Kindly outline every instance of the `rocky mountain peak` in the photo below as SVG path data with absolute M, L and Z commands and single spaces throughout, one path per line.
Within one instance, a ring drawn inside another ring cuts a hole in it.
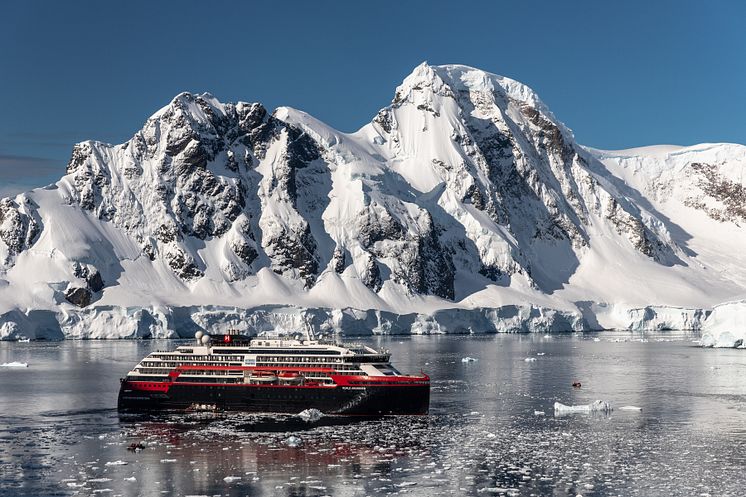
M 341 289 L 361 306 L 394 306 L 396 298 L 429 298 L 463 302 L 480 292 L 521 292 L 532 295 L 548 295 L 565 290 L 586 259 L 608 240 L 621 257 L 666 267 L 682 264 L 684 256 L 664 218 L 603 174 L 603 166 L 576 143 L 571 131 L 558 121 L 530 88 L 514 80 L 461 65 L 431 66 L 424 62 L 402 81 L 391 104 L 380 111 L 370 124 L 353 134 L 344 134 L 299 111 L 283 107 L 272 113 L 258 103 L 222 103 L 210 94 L 182 93 L 148 119 L 129 141 L 118 146 L 89 141 L 75 145 L 65 177 L 52 189 L 30 192 L 27 203 L 0 202 L 0 251 L 2 270 L 12 273 L 16 259 L 23 253 L 55 254 L 54 298 L 89 306 L 127 286 L 148 295 L 167 284 L 175 295 L 195 295 L 206 288 L 218 295 L 276 295 L 323 299 L 327 288 Z M 86 242 L 71 244 L 75 236 Z

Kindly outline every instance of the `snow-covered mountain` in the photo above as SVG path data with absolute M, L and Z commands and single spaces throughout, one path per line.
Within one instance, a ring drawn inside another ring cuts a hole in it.
M 0 337 L 186 335 L 207 327 L 247 326 L 259 329 L 304 327 L 355 332 L 464 332 L 591 329 L 603 327 L 699 327 L 713 305 L 744 296 L 744 196 L 745 146 L 724 145 L 611 152 L 582 148 L 531 89 L 513 80 L 464 66 L 420 66 L 397 88 L 392 102 L 356 133 L 344 134 L 300 111 L 282 107 L 270 114 L 260 103 L 222 103 L 210 95 L 181 94 L 150 118 L 131 140 L 118 146 L 88 141 L 75 146 L 65 176 L 54 185 L 0 201 Z

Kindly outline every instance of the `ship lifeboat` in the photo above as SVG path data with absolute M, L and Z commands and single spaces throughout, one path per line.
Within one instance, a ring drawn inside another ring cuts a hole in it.
M 303 376 L 295 372 L 282 372 L 277 375 L 279 380 L 283 383 L 290 384 L 299 384 L 303 382 L 304 378 Z
M 248 377 L 249 381 L 253 382 L 262 383 L 272 383 L 277 382 L 278 378 L 276 374 L 270 371 L 254 371 Z

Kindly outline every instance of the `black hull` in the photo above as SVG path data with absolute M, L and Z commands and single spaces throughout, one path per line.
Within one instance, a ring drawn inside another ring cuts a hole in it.
M 344 386 L 328 387 L 259 386 L 238 384 L 182 385 L 173 382 L 165 391 L 143 390 L 134 383 L 123 380 L 119 394 L 118 409 L 123 412 L 185 411 L 199 404 L 213 406 L 219 410 L 272 413 L 296 413 L 312 408 L 331 415 L 352 415 L 369 416 L 392 415 L 424 415 L 429 411 L 430 385 L 375 386 L 355 387 Z

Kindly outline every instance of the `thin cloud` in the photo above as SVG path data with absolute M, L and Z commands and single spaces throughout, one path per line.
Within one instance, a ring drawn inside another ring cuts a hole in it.
M 80 135 L 67 132 L 39 132 L 17 131 L 0 135 L 0 144 L 5 148 L 28 147 L 30 146 L 51 149 L 72 149 L 73 145 L 82 139 Z
M 65 172 L 65 164 L 59 160 L 29 156 L 0 154 L 0 198 L 17 195 L 16 194 L 53 183 L 59 179 Z
M 0 187 L 0 199 L 8 197 L 13 197 L 19 193 L 30 190 L 27 186 L 23 185 L 15 184 L 2 184 Z
M 18 180 L 24 178 L 31 178 L 38 176 L 47 175 L 58 172 L 64 172 L 65 164 L 57 160 L 30 156 L 0 154 L 0 180 Z

